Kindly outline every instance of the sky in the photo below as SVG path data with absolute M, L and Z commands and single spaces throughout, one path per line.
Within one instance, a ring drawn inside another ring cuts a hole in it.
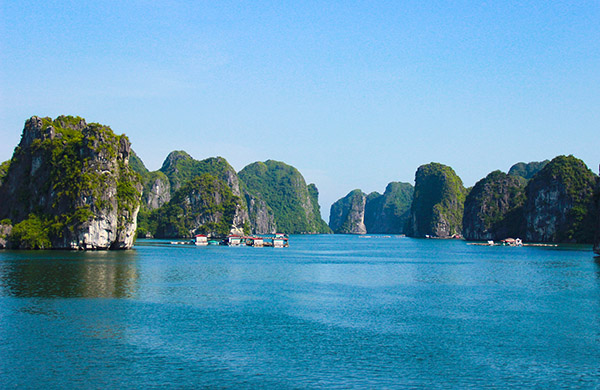
M 319 188 L 322 215 L 327 221 L 331 204 L 354 189 L 383 192 L 390 181 L 414 182 L 416 168 L 433 161 L 451 166 L 469 187 L 495 169 L 506 171 L 516 162 L 538 161 L 569 153 L 583 160 L 597 174 L 600 155 L 600 2 L 595 1 L 292 1 L 104 1 L 0 0 L 0 161 L 9 160 L 20 138 L 24 123 L 30 116 L 74 115 L 109 126 L 117 133 L 127 133 L 133 148 L 150 170 L 158 170 L 169 152 L 183 149 L 197 160 L 222 155 L 238 171 L 252 162 L 273 159 L 292 165 Z

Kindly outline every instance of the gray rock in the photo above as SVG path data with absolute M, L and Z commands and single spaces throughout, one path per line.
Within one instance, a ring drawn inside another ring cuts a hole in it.
M 277 232 L 277 226 L 274 219 L 273 213 L 270 209 L 265 201 L 253 195 L 246 193 L 245 197 L 248 206 L 248 210 L 251 227 L 252 232 L 256 234 L 273 234 Z
M 330 213 L 330 220 L 329 225 L 333 232 L 339 234 L 365 234 L 367 231 L 364 221 L 366 199 L 366 195 L 361 190 L 357 189 L 352 191 L 345 197 L 337 201 L 331 206 Z
M 0 223 L 0 249 L 3 249 L 7 247 L 7 240 L 11 233 L 12 229 L 12 225 L 11 225 L 7 223 Z
M 597 183 L 597 178 L 582 161 L 572 156 L 558 156 L 549 163 L 536 175 L 529 182 L 526 189 L 527 200 L 524 205 L 525 231 L 526 229 L 525 240 L 535 242 L 565 242 L 592 243 L 596 221 L 593 196 Z
M 34 215 L 43 221 L 38 233 L 51 243 L 51 248 L 85 249 L 131 248 L 133 241 L 142 188 L 137 176 L 128 167 L 130 144 L 125 136 L 116 136 L 110 128 L 96 124 L 87 124 L 83 119 L 75 117 L 59 117 L 53 121 L 49 118 L 32 117 L 26 123 L 19 146 L 15 151 L 0 191 L 0 219 L 9 218 L 15 226 Z M 27 248 L 33 244 L 26 242 L 14 242 L 11 236 L 11 243 L 20 248 Z
M 415 187 L 413 201 L 411 207 L 411 215 L 407 227 L 407 235 L 415 237 L 423 237 L 427 236 L 445 238 L 461 234 L 464 203 L 467 192 L 461 180 L 451 167 L 438 163 L 432 163 L 420 166 L 415 174 Z

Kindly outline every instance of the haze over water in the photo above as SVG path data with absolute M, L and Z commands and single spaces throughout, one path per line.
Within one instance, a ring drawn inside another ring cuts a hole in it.
M 503 388 L 526 387 L 549 388 L 596 388 L 600 383 L 600 266 L 587 245 L 546 248 L 477 247 L 455 240 L 423 240 L 377 236 L 292 236 L 290 249 L 171 246 L 162 241 L 140 240 L 132 252 L 0 251 L 0 388 L 187 388 L 208 387 L 231 388 Z

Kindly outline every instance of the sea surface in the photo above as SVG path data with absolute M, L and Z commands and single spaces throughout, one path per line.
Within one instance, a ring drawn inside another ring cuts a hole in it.
M 460 240 L 419 240 L 402 237 L 325 235 L 321 236 L 291 236 L 289 248 L 215 247 L 176 246 L 160 240 L 138 240 L 134 250 L 110 252 L 32 251 L 0 251 L 0 389 L 111 389 L 206 388 L 252 389 L 354 388 L 373 389 L 390 388 L 462 389 L 503 388 L 600 388 L 600 263 L 589 246 L 535 247 L 520 248 L 471 246 Z

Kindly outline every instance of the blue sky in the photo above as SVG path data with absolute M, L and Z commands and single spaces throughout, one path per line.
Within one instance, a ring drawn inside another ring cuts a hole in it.
M 549 159 L 561 154 L 574 154 L 597 173 L 600 156 L 600 1 L 521 1 L 517 2 L 431 1 L 305 1 L 301 2 L 167 1 L 0 1 L 0 161 L 8 160 L 19 139 L 25 120 L 31 116 L 78 115 L 128 135 L 136 151 L 152 171 L 159 168 L 170 150 L 185 150 L 197 159 L 224 156 L 238 171 L 251 162 L 278 159 L 296 167 L 320 189 L 323 217 L 328 218 L 330 204 L 355 188 L 382 192 L 389 181 L 413 182 L 417 166 L 434 161 L 452 166 L 468 187 L 495 169 L 507 170 L 515 162 Z

